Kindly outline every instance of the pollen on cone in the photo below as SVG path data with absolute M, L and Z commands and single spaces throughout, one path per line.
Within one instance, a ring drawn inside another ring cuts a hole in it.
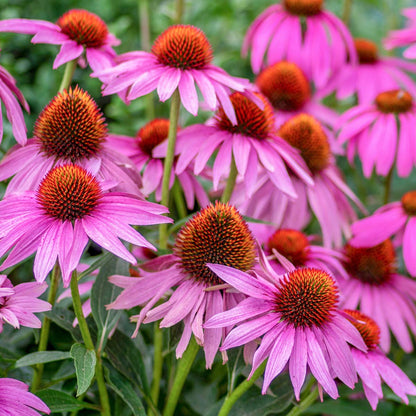
M 416 215 L 416 191 L 409 191 L 402 196 L 401 200 L 402 206 L 404 210 L 407 214 L 412 216 Z
M 152 155 L 152 150 L 158 145 L 167 139 L 169 130 L 169 119 L 164 119 L 158 118 L 151 121 L 144 126 L 140 129 L 137 135 L 138 143 L 141 150 L 150 156 Z
M 376 348 L 380 341 L 380 330 L 376 322 L 371 318 L 361 312 L 357 310 L 353 310 L 345 309 L 344 312 L 352 317 L 351 322 L 357 329 L 360 333 L 369 350 L 372 350 Z
M 393 90 L 387 91 L 378 94 L 375 100 L 376 105 L 379 110 L 384 113 L 404 113 L 408 111 L 412 108 L 413 100 L 411 95 L 407 91 L 401 90 Z
M 323 0 L 283 0 L 283 4 L 286 10 L 290 13 L 301 16 L 312 16 L 320 12 L 322 8 L 323 4 Z
M 267 245 L 269 250 L 275 249 L 276 250 L 290 261 L 296 266 L 300 266 L 304 264 L 307 259 L 308 255 L 309 242 L 305 234 L 299 231 L 291 229 L 278 229 L 269 239 Z

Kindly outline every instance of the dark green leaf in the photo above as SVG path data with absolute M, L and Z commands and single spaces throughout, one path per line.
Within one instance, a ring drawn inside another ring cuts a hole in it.
M 64 308 L 55 306 L 52 310 L 46 313 L 49 319 L 51 319 L 55 324 L 69 332 L 73 338 L 77 342 L 82 342 L 82 337 L 79 328 L 73 326 L 73 321 L 74 323 L 75 316 L 73 312 Z
M 371 408 L 367 401 L 363 400 L 350 401 L 342 400 L 333 401 L 328 399 L 321 403 L 316 403 L 308 409 L 308 413 L 316 415 L 326 414 L 336 416 L 374 416 L 374 412 Z M 376 414 L 385 416 L 393 414 L 393 404 L 380 401 Z
M 36 352 L 28 354 L 16 361 L 15 366 L 16 368 L 26 366 L 30 366 L 36 364 L 43 363 L 47 363 L 66 359 L 71 358 L 70 352 L 64 351 L 42 351 L 40 352 Z
M 74 361 L 77 379 L 77 396 L 81 395 L 88 389 L 95 374 L 96 356 L 95 351 L 88 350 L 83 344 L 74 344 L 71 348 L 70 354 Z
M 90 408 L 94 409 L 96 407 L 89 404 L 76 399 L 68 394 L 61 391 L 49 389 L 47 390 L 42 390 L 36 393 L 37 396 L 43 401 L 44 401 L 51 411 L 51 413 L 66 412 L 74 411 L 79 410 L 85 408 Z

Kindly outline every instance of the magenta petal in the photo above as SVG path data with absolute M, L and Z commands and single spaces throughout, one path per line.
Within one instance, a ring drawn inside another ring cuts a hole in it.
M 291 380 L 294 390 L 295 396 L 298 401 L 300 400 L 300 391 L 305 379 L 307 366 L 307 355 L 305 352 L 307 351 L 307 347 L 305 334 L 302 328 L 298 328 L 295 334 L 294 343 L 292 354 L 290 358 L 289 367 L 289 371 Z
M 412 276 L 416 276 L 416 258 L 415 254 L 416 246 L 416 217 L 411 217 L 406 225 L 403 237 L 403 256 L 405 263 L 407 269 Z
M 178 85 L 181 101 L 186 110 L 190 112 L 192 115 L 196 116 L 198 112 L 198 97 L 195 86 L 195 82 L 192 76 L 190 71 L 183 71 Z
M 81 56 L 84 49 L 83 46 L 74 41 L 70 40 L 62 44 L 61 48 L 53 64 L 53 70 L 64 64 Z

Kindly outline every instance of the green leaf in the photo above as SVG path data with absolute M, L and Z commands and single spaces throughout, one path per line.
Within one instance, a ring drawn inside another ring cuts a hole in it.
M 132 340 L 132 339 L 121 332 L 117 329 L 108 342 L 105 350 L 113 366 L 122 374 L 134 383 L 145 392 L 146 395 L 150 395 L 150 391 L 148 383 L 144 364 L 141 353 Z
M 77 379 L 77 396 L 83 394 L 89 387 L 93 378 L 95 373 L 96 357 L 95 351 L 88 350 L 83 344 L 74 344 L 71 348 L 70 354 L 74 361 Z
M 35 364 L 46 363 L 67 359 L 71 357 L 70 353 L 66 351 L 42 351 L 40 352 L 36 352 L 28 354 L 16 361 L 15 366 L 17 368 L 26 366 L 30 366 Z
M 100 350 L 104 349 L 109 333 L 113 328 L 117 322 L 122 311 L 116 310 L 107 310 L 106 305 L 114 301 L 117 296 L 121 292 L 121 288 L 114 285 L 109 282 L 108 277 L 115 274 L 125 275 L 129 275 L 128 263 L 118 257 L 110 254 L 107 259 L 101 267 L 98 275 L 93 285 L 91 292 L 91 304 L 92 314 L 98 329 L 98 336 L 99 348 Z
M 142 402 L 139 397 L 137 393 L 132 386 L 129 380 L 118 372 L 113 366 L 109 365 L 105 367 L 106 371 L 106 375 L 110 386 L 122 399 L 129 407 L 133 413 L 134 416 L 145 416 L 146 412 Z
M 348 401 L 340 399 L 336 401 L 327 400 L 321 403 L 317 403 L 308 408 L 308 413 L 316 415 L 326 414 L 336 416 L 374 416 L 374 412 L 366 400 L 350 400 Z M 390 415 L 394 414 L 394 409 L 392 403 L 380 401 L 377 410 L 377 415 Z
M 41 390 L 35 394 L 51 409 L 51 413 L 66 412 L 74 411 L 79 410 L 85 408 L 95 409 L 96 407 L 87 403 L 78 400 L 64 392 L 56 390 L 50 389 L 45 390 Z
M 73 323 L 75 318 L 75 314 L 71 311 L 65 308 L 60 307 L 55 305 L 53 309 L 45 314 L 53 322 L 60 327 L 68 331 L 76 342 L 82 342 L 82 337 L 78 326 L 74 328 Z

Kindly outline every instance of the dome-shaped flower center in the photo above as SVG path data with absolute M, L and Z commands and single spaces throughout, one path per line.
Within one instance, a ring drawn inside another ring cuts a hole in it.
M 196 281 L 211 285 L 223 283 L 211 270 L 207 268 L 206 263 L 214 263 L 229 266 L 246 272 L 254 265 L 255 253 L 255 243 L 247 225 L 237 210 L 232 206 L 221 203 L 217 201 L 215 205 L 211 205 L 203 209 L 184 225 L 177 236 L 173 251 L 181 260 L 181 265 L 184 271 L 190 275 Z
M 267 138 L 274 128 L 274 119 L 272 106 L 263 95 L 256 94 L 264 103 L 264 110 L 262 110 L 252 101 L 239 92 L 235 92 L 230 97 L 233 106 L 236 114 L 237 121 L 237 125 L 233 125 L 222 108 L 219 109 L 215 117 L 219 128 L 236 134 L 240 134 L 261 140 Z
M 322 270 L 311 268 L 299 268 L 287 274 L 279 283 L 279 293 L 276 298 L 275 305 L 275 310 L 281 314 L 283 320 L 288 321 L 296 327 L 308 327 L 319 326 L 330 320 L 332 312 L 336 310 L 336 306 L 339 298 L 338 291 L 334 279 L 326 272 Z
M 374 350 L 380 342 L 380 330 L 376 322 L 372 319 L 366 315 L 357 310 L 349 310 L 347 309 L 343 311 L 355 319 L 350 320 L 360 333 L 365 343 L 369 350 Z
M 408 111 L 412 108 L 412 99 L 411 95 L 407 92 L 402 90 L 393 90 L 384 92 L 378 94 L 375 100 L 376 105 L 379 111 L 385 113 L 404 113 Z
M 416 191 L 409 191 L 402 196 L 401 200 L 402 206 L 404 210 L 407 214 L 412 216 L 416 215 Z
M 82 218 L 91 213 L 96 206 L 101 196 L 101 189 L 95 177 L 79 166 L 75 165 L 65 165 L 56 167 L 49 172 L 42 181 L 37 192 L 37 197 L 38 201 L 47 214 L 62 221 L 71 221 Z
M 152 157 L 152 152 L 154 148 L 164 141 L 168 137 L 169 127 L 169 119 L 154 119 L 141 128 L 137 134 L 138 144 L 142 151 Z
M 354 41 L 360 64 L 372 64 L 378 62 L 378 52 L 377 47 L 375 43 L 369 40 L 362 38 L 355 38 Z
M 71 87 L 68 91 L 65 90 L 54 97 L 41 113 L 36 121 L 34 129 L 34 136 L 40 142 L 42 151 L 48 156 L 70 160 L 73 162 L 83 158 L 88 158 L 93 156 L 99 151 L 107 133 L 107 129 L 104 117 L 95 102 L 88 93 L 84 91 L 77 86 L 73 91 Z
M 263 70 L 256 79 L 256 83 L 260 90 L 269 100 L 275 109 L 283 111 L 296 111 L 301 109 L 310 98 L 311 94 L 309 82 L 303 72 L 296 64 L 289 62 L 281 61 Z
M 209 64 L 212 60 L 212 51 L 211 46 L 203 32 L 199 29 L 190 25 L 176 25 L 170 27 L 161 34 L 155 41 L 152 47 L 152 52 L 159 60 L 162 64 L 173 67 L 183 69 L 200 69 Z
M 275 249 L 290 261 L 296 266 L 300 266 L 304 265 L 308 257 L 309 249 L 309 242 L 305 234 L 299 231 L 291 229 L 278 229 L 269 239 L 267 245 L 269 250 Z
M 57 24 L 61 29 L 62 32 L 79 44 L 91 48 L 98 48 L 104 45 L 108 34 L 108 30 L 106 25 L 100 17 L 88 11 L 80 9 L 74 9 L 68 11 L 58 19 Z
M 346 269 L 352 277 L 356 278 L 365 283 L 375 285 L 379 285 L 389 280 L 391 276 L 395 271 L 395 262 L 396 258 L 394 248 L 392 243 L 389 239 L 375 246 L 367 248 L 361 248 L 354 247 L 349 244 L 345 245 L 345 252 L 347 259 L 345 266 Z
M 322 9 L 323 4 L 323 0 L 283 0 L 283 4 L 285 9 L 290 13 L 295 15 L 304 16 L 310 16 L 318 14 Z
M 312 173 L 317 173 L 323 170 L 329 163 L 331 153 L 328 139 L 319 122 L 311 116 L 306 114 L 301 114 L 291 118 L 280 127 L 278 134 L 281 137 L 294 147 L 300 150 L 301 155 Z

